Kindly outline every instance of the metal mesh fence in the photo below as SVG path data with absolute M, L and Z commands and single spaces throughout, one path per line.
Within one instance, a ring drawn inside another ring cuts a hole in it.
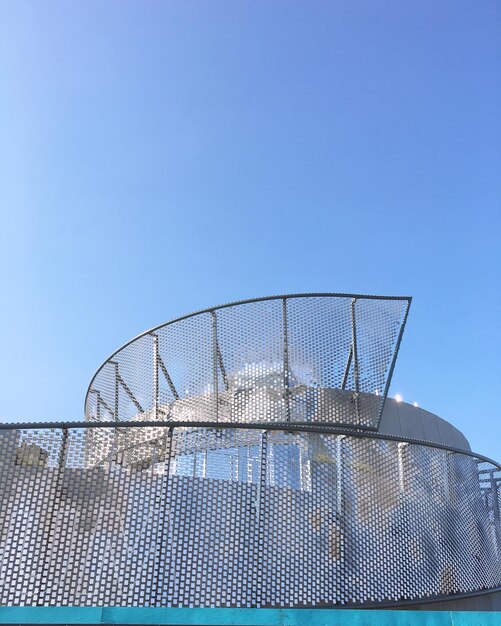
M 371 429 L 377 428 L 392 369 L 411 299 L 399 298 L 327 295 L 307 296 L 286 296 L 256 300 L 211 309 L 171 322 L 142 335 L 125 346 L 104 363 L 90 385 L 85 404 L 86 419 L 98 421 L 160 420 L 229 422 L 284 421 L 324 423 Z
M 228 428 L 120 426 L 109 428 L 98 427 L 0 431 L 0 604 L 7 605 L 152 606 L 195 607 L 277 607 L 374 606 L 446 597 L 496 588 L 501 585 L 501 468 L 473 455 L 415 443 L 336 433 Z

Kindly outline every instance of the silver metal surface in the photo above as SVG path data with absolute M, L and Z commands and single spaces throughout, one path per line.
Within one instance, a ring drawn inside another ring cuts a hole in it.
M 0 426 L 0 605 L 31 605 L 219 607 L 371 607 L 412 605 L 482 594 L 501 588 L 501 467 L 493 461 L 469 452 L 466 440 L 437 417 L 417 409 L 390 404 L 394 414 L 381 417 L 411 299 L 372 297 L 349 294 L 309 294 L 266 298 L 217 307 L 181 318 L 146 332 L 116 351 L 97 371 L 87 392 L 84 423 Z
M 163 420 L 231 422 L 284 421 L 325 423 L 371 430 L 377 430 L 411 298 L 327 294 L 281 296 L 248 301 L 217 307 L 169 322 L 141 335 L 113 354 L 101 367 L 92 380 L 85 402 L 85 418 L 94 421 Z
M 501 587 L 500 467 L 474 455 L 359 433 L 355 436 L 345 434 L 218 427 L 101 427 L 97 425 L 84 428 L 9 430 L 0 432 L 0 525 L 2 541 L 0 555 L 0 603 L 4 605 L 215 606 L 276 607 L 375 606 L 453 597 Z

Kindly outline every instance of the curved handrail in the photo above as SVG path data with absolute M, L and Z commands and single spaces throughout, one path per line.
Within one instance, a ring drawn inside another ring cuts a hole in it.
M 439 449 L 450 452 L 469 456 L 483 462 L 489 463 L 501 470 L 501 463 L 481 454 L 441 443 L 376 432 L 359 431 L 320 424 L 308 424 L 301 422 L 225 422 L 216 423 L 211 421 L 162 421 L 150 420 L 148 421 L 124 421 L 119 423 L 110 421 L 104 422 L 36 422 L 0 423 L 0 430 L 31 430 L 58 429 L 67 430 L 72 429 L 161 428 L 175 429 L 180 428 L 200 429 L 205 428 L 218 429 L 234 429 L 272 431 L 285 431 L 349 436 L 355 438 L 366 438 L 412 444 Z

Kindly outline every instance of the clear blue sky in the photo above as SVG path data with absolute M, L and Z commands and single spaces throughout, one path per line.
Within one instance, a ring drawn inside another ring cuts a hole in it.
M 0 296 L 0 419 L 4 421 L 81 420 L 84 394 L 95 368 L 120 344 L 149 327 L 192 310 L 236 299 L 287 292 L 337 291 L 414 296 L 391 391 L 448 419 L 464 431 L 475 450 L 501 460 L 501 5 L 498 0 L 332 1 L 88 1 L 0 1 Z

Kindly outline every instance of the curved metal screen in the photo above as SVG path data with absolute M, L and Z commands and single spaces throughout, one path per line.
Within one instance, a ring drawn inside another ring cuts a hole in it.
M 170 322 L 141 335 L 116 352 L 99 368 L 87 392 L 84 424 L 6 428 L 0 431 L 0 605 L 31 605 L 219 607 L 377 607 L 456 597 L 501 588 L 501 467 L 486 459 L 459 450 L 367 432 L 377 430 L 411 299 L 328 294 L 264 298 L 210 309 Z
M 229 428 L 123 426 L 115 428 L 90 426 L 86 428 L 18 429 L 0 432 L 0 524 L 2 541 L 0 555 L 0 603 L 4 605 L 35 605 L 225 607 L 381 606 L 478 592 L 501 587 L 501 467 L 473 455 L 412 442 L 358 434 Z
M 321 294 L 266 298 L 217 307 L 170 322 L 140 336 L 123 347 L 102 365 L 91 382 L 85 404 L 86 419 L 96 421 L 158 420 L 233 422 L 310 422 L 369 429 L 377 428 L 411 298 Z

